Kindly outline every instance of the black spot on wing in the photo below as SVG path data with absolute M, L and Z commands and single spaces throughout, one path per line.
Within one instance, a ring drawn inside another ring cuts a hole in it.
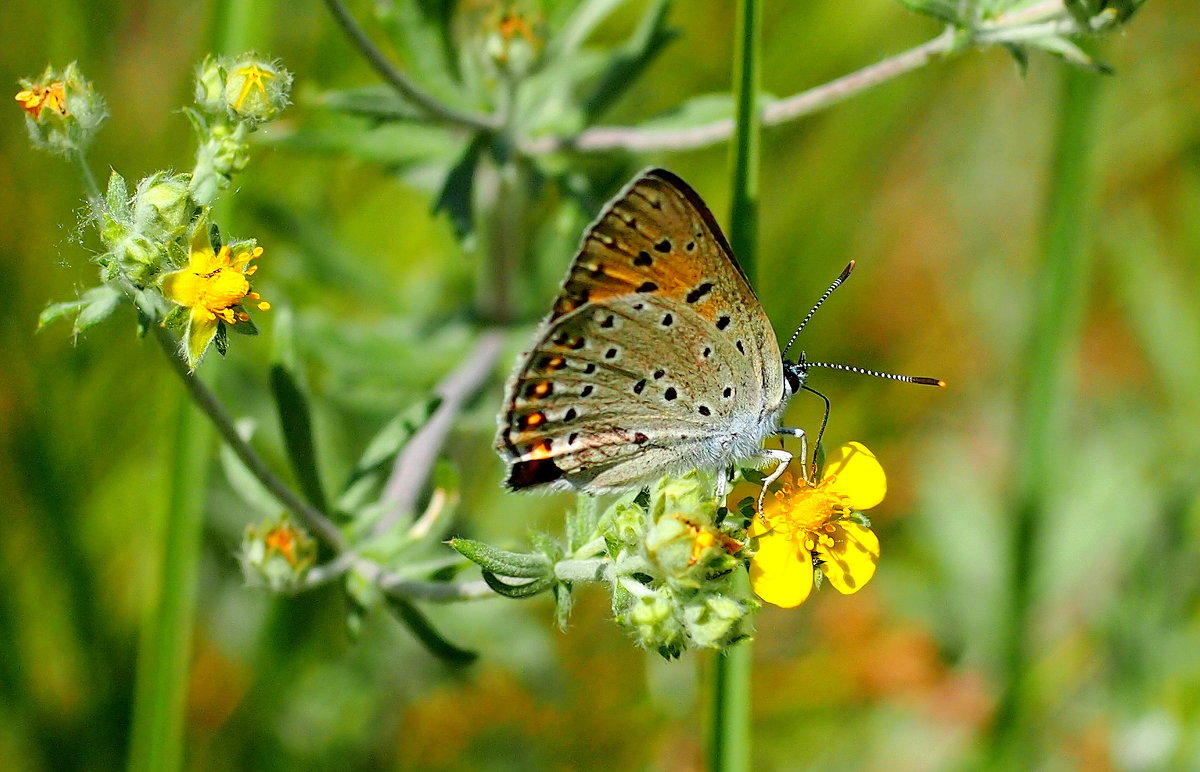
M 513 464 L 505 483 L 508 488 L 516 490 L 555 481 L 564 475 L 564 470 L 558 467 L 554 459 L 544 458 L 517 462 Z

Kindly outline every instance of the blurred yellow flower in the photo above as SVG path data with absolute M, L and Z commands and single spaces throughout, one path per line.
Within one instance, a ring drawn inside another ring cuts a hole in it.
M 249 265 L 250 261 L 262 255 L 263 249 L 257 246 L 234 257 L 228 244 L 215 253 L 203 228 L 198 228 L 192 243 L 189 264 L 186 268 L 167 274 L 162 281 L 162 291 L 167 298 L 190 310 L 184 341 L 184 350 L 190 367 L 194 368 L 217 333 L 219 324 L 224 323 L 231 325 L 250 321 L 250 316 L 245 310 L 244 301 L 254 301 L 257 308 L 264 311 L 270 308 L 270 303 L 261 300 L 260 295 L 252 290 L 248 277 L 255 273 L 258 267 Z
M 64 82 L 58 81 L 45 86 L 35 85 L 28 89 L 23 89 L 15 95 L 15 100 L 19 102 L 22 109 L 34 120 L 38 120 L 44 107 L 58 112 L 61 116 L 67 114 Z
M 819 567 L 833 587 L 844 594 L 852 594 L 867 584 L 874 574 L 879 556 L 879 541 L 871 530 L 854 519 L 853 512 L 872 508 L 882 501 L 886 491 L 886 476 L 874 455 L 860 443 L 852 442 L 837 449 L 827 460 L 822 479 L 813 486 L 797 474 L 785 473 L 781 489 L 767 500 L 762 518 L 755 518 L 749 530 L 750 536 L 758 538 L 758 547 L 749 567 L 753 590 L 764 601 L 785 608 L 797 607 L 806 600 L 814 585 L 814 567 Z

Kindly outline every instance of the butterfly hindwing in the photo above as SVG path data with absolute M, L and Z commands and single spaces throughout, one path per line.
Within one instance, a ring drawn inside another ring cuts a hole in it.
M 546 485 L 597 491 L 631 486 L 683 468 L 722 466 L 760 441 L 764 414 L 774 414 L 784 399 L 777 339 L 718 226 L 697 194 L 671 172 L 652 170 L 638 177 L 608 206 L 587 233 L 552 310 L 509 383 L 496 446 L 510 463 L 507 483 L 512 489 Z

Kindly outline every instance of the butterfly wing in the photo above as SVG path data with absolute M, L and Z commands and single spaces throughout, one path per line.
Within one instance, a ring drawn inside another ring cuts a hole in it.
M 770 324 L 711 212 L 685 182 L 666 170 L 653 169 L 637 177 L 608 206 L 587 232 L 552 310 L 509 382 L 495 446 L 510 465 L 506 483 L 514 489 L 543 485 L 597 492 L 642 484 L 665 474 L 691 468 L 717 468 L 753 453 L 774 426 L 784 401 L 781 356 Z

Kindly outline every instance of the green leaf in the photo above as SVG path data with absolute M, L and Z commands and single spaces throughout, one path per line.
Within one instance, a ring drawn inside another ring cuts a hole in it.
M 225 356 L 227 352 L 228 340 L 227 325 L 222 321 L 218 321 L 216 327 L 215 333 L 213 340 L 220 355 Z M 197 363 L 200 357 L 196 357 Z
M 382 19 L 391 34 L 400 44 L 413 80 L 438 99 L 453 106 L 462 107 L 470 106 L 461 85 L 456 66 L 456 57 L 453 47 L 454 34 L 451 28 L 456 4 L 450 0 L 404 0 L 404 2 L 388 3 L 390 13 L 382 14 Z
M 491 572 L 485 571 L 482 574 L 484 580 L 493 591 L 505 597 L 516 599 L 532 597 L 548 590 L 556 583 L 553 575 L 545 576 L 522 584 L 511 584 L 504 582 Z
M 647 9 L 630 39 L 611 56 L 607 67 L 583 104 L 583 111 L 588 122 L 594 122 L 641 74 L 661 51 L 677 36 L 679 32 L 666 28 L 666 16 L 672 0 L 655 0 Z
M 310 406 L 306 396 L 291 371 L 279 364 L 274 364 L 270 372 L 270 385 L 275 400 L 286 451 L 303 494 L 314 507 L 323 512 L 327 510 L 327 502 L 319 474 L 314 444 Z
M 732 118 L 734 114 L 734 104 L 732 96 L 727 93 L 714 93 L 695 96 L 685 100 L 670 110 L 638 123 L 637 128 L 647 130 L 678 130 L 706 124 L 719 120 Z M 763 94 L 760 98 L 764 105 L 770 103 Z
M 1027 74 L 1028 66 L 1028 54 L 1025 48 L 1021 45 L 1010 43 L 1004 43 L 1003 46 L 1014 59 L 1017 65 L 1019 74 L 1023 77 Z
M 930 16 L 948 24 L 956 25 L 960 24 L 959 9 L 959 4 L 953 0 L 898 0 L 898 2 L 911 10 Z
M 431 654 L 448 663 L 461 665 L 471 663 L 478 657 L 477 653 L 454 645 L 436 630 L 423 612 L 411 602 L 405 599 L 388 595 L 387 600 L 388 608 L 413 634 L 416 639 L 424 645 Z
M 383 84 L 373 84 L 363 87 L 325 92 L 319 99 L 319 104 L 330 110 L 347 114 L 362 116 L 382 121 L 421 121 L 425 119 L 425 114 L 415 108 L 408 102 L 399 96 L 393 88 Z
M 521 553 L 498 549 L 482 542 L 466 539 L 451 539 L 449 545 L 465 557 L 477 564 L 487 572 L 513 578 L 542 578 L 554 575 L 550 572 L 551 564 L 549 559 L 543 552 Z
M 473 211 L 473 195 L 475 174 L 482 152 L 488 141 L 484 134 L 476 134 L 468 144 L 460 158 L 449 171 L 432 210 L 434 214 L 445 211 L 449 217 L 457 237 L 462 240 L 468 237 L 474 230 Z
M 238 334 L 248 336 L 258 336 L 260 332 L 252 318 L 244 321 L 238 320 L 235 324 L 229 325 L 229 329 Z
M 623 0 L 585 0 L 576 6 L 573 12 L 561 25 L 549 44 L 547 54 L 548 58 L 561 58 L 572 55 L 601 23 L 626 2 Z
M 352 513 L 373 502 L 389 471 L 392 461 L 416 431 L 426 423 L 441 401 L 437 396 L 415 404 L 388 423 L 368 444 L 362 456 L 358 461 L 336 503 L 336 510 L 345 513 Z
M 1076 44 L 1065 38 L 1054 36 L 1030 40 L 1031 45 L 1053 54 L 1078 67 L 1102 74 L 1109 75 L 1113 72 L 1109 66 L 1094 59 Z
M 105 198 L 106 205 L 110 213 L 119 220 L 126 221 L 130 219 L 132 215 L 127 185 L 124 179 L 119 173 L 112 171 L 108 183 Z
M 45 307 L 39 315 L 38 320 L 38 330 L 58 320 L 75 314 L 89 302 L 85 299 L 81 298 L 76 300 L 53 303 Z
M 88 289 L 80 299 L 85 302 L 75 320 L 74 329 L 76 333 L 82 332 L 107 318 L 119 307 L 125 298 L 124 294 L 117 289 L 104 285 Z

